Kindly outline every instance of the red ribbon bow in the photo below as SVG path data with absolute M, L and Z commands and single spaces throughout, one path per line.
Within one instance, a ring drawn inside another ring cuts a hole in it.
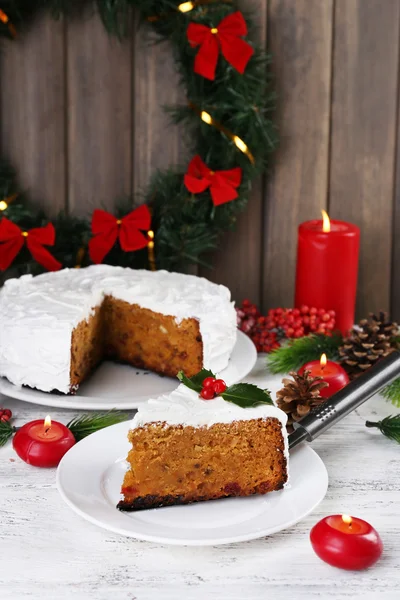
M 220 48 L 225 59 L 240 73 L 243 74 L 247 64 L 254 52 L 253 48 L 245 41 L 240 37 L 248 34 L 246 22 L 241 12 L 238 11 L 225 17 L 216 28 L 210 28 L 204 25 L 196 23 L 190 23 L 187 29 L 187 37 L 192 47 L 201 46 L 195 58 L 194 68 L 194 72 L 210 80 L 215 80 L 215 72 Z
M 140 230 L 149 230 L 151 225 L 151 215 L 149 209 L 146 205 L 142 205 L 121 219 L 118 219 L 111 214 L 103 210 L 96 209 L 93 214 L 92 223 L 92 230 L 94 237 L 89 242 L 89 253 L 92 261 L 97 264 L 102 262 L 104 258 L 112 248 L 117 240 L 119 239 L 122 250 L 126 252 L 135 251 L 143 248 L 148 245 L 148 240 L 146 236 L 142 234 Z
M 50 223 L 44 227 L 32 229 L 28 231 L 22 231 L 16 224 L 4 217 L 0 223 L 0 270 L 6 270 L 12 263 L 22 248 L 25 242 L 32 256 L 35 260 L 49 271 L 57 271 L 62 267 L 61 263 L 54 258 L 47 249 L 42 246 L 53 246 L 55 242 L 55 231 L 54 226 Z
M 187 189 L 192 193 L 196 194 L 204 191 L 209 188 L 214 205 L 217 206 L 231 201 L 238 197 L 236 189 L 241 184 L 242 174 L 242 169 L 238 167 L 229 170 L 211 171 L 197 154 L 191 161 L 188 167 L 188 170 L 184 177 L 184 183 Z

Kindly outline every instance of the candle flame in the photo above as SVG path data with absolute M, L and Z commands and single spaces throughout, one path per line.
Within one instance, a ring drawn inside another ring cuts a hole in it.
M 344 514 L 342 516 L 342 521 L 347 524 L 350 525 L 352 522 L 352 517 L 350 515 Z
M 46 428 L 50 428 L 52 424 L 52 423 L 50 415 L 47 415 L 44 421 L 44 427 Z
M 330 232 L 331 228 L 330 223 L 330 219 L 326 211 L 322 209 L 321 214 L 322 212 L 323 224 L 323 232 Z
M 325 353 L 323 353 L 320 358 L 320 365 L 322 369 L 326 366 L 327 362 L 327 358 Z

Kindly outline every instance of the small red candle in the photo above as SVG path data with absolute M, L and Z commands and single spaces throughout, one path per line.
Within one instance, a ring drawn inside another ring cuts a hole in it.
M 13 439 L 13 447 L 20 458 L 30 465 L 41 467 L 53 467 L 57 466 L 63 456 L 75 443 L 75 439 L 71 431 L 64 425 L 55 421 L 52 422 L 48 415 L 45 420 L 36 420 L 26 424 L 18 430 Z
M 330 221 L 328 216 L 323 210 L 324 220 L 312 220 L 299 225 L 298 235 L 295 304 L 298 308 L 305 305 L 335 310 L 336 314 L 336 326 L 344 335 L 354 326 L 354 318 L 356 294 L 360 232 L 358 227 L 346 222 L 335 220 Z
M 383 545 L 380 537 L 376 530 L 366 521 L 347 515 L 333 515 L 325 518 L 318 522 L 312 529 L 310 533 L 310 540 L 315 553 L 323 560 L 333 566 L 350 570 L 361 570 L 372 566 L 380 557 L 383 551 Z
M 320 396 L 326 398 L 330 397 L 349 383 L 349 378 L 345 370 L 339 364 L 332 361 L 328 361 L 325 354 L 322 354 L 320 360 L 311 361 L 302 366 L 298 373 L 301 374 L 306 370 L 310 371 L 313 377 L 320 376 L 328 385 L 328 386 L 320 390 Z

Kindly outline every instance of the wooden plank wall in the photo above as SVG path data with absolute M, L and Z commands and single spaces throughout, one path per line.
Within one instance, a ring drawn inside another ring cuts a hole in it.
M 272 52 L 275 86 L 279 97 L 276 118 L 279 125 L 281 142 L 271 172 L 256 182 L 249 207 L 239 220 L 236 232 L 225 235 L 219 251 L 212 257 L 213 271 L 197 270 L 202 274 L 231 288 L 236 301 L 248 296 L 265 308 L 293 303 L 297 224 L 320 215 L 321 208 L 327 208 L 332 217 L 353 221 L 361 227 L 362 235 L 358 301 L 358 315 L 382 308 L 400 319 L 400 210 L 399 107 L 400 0 L 242 0 L 242 6 L 253 10 L 257 15 L 259 41 Z M 97 206 L 112 207 L 115 196 L 141 192 L 155 168 L 187 161 L 181 129 L 171 126 L 161 106 L 179 101 L 183 97 L 167 44 L 154 45 L 150 32 L 137 29 L 137 18 L 132 19 L 132 36 L 122 43 L 108 37 L 97 17 L 88 12 L 83 19 L 53 22 L 49 17 L 38 17 L 32 29 L 19 36 L 18 43 L 4 42 L 0 58 L 0 144 L 3 155 L 7 155 L 18 169 L 24 187 L 54 214 L 62 208 L 82 215 Z

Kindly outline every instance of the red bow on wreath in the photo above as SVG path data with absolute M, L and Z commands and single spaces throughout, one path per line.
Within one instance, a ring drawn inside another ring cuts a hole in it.
M 196 194 L 204 191 L 209 188 L 214 205 L 217 206 L 231 201 L 238 197 L 236 189 L 241 184 L 242 174 L 242 169 L 238 167 L 229 170 L 211 171 L 197 154 L 191 161 L 188 167 L 188 170 L 184 177 L 184 183 L 187 189 L 192 193 Z
M 32 229 L 28 231 L 21 230 L 16 224 L 4 217 L 0 223 L 0 270 L 6 270 L 12 263 L 24 245 L 25 241 L 28 249 L 35 260 L 49 271 L 56 271 L 60 269 L 62 265 L 43 246 L 53 246 L 55 242 L 55 231 L 54 226 L 50 223 L 44 227 Z
M 140 230 L 149 230 L 151 223 L 151 215 L 149 209 L 146 205 L 142 205 L 121 219 L 118 219 L 111 214 L 103 210 L 96 209 L 93 214 L 92 223 L 92 230 L 94 237 L 89 242 L 89 253 L 92 261 L 97 264 L 102 262 L 104 258 L 112 248 L 117 240 L 119 239 L 122 250 L 126 252 L 135 251 L 143 248 L 148 245 L 148 239 Z
M 238 11 L 225 17 L 216 28 L 210 28 L 204 25 L 196 23 L 190 23 L 187 29 L 187 37 L 192 47 L 201 46 L 196 56 L 194 66 L 194 72 L 210 80 L 215 80 L 215 72 L 220 48 L 225 59 L 240 73 L 243 74 L 247 64 L 254 52 L 253 48 L 245 41 L 240 37 L 248 34 L 246 22 L 241 12 Z

